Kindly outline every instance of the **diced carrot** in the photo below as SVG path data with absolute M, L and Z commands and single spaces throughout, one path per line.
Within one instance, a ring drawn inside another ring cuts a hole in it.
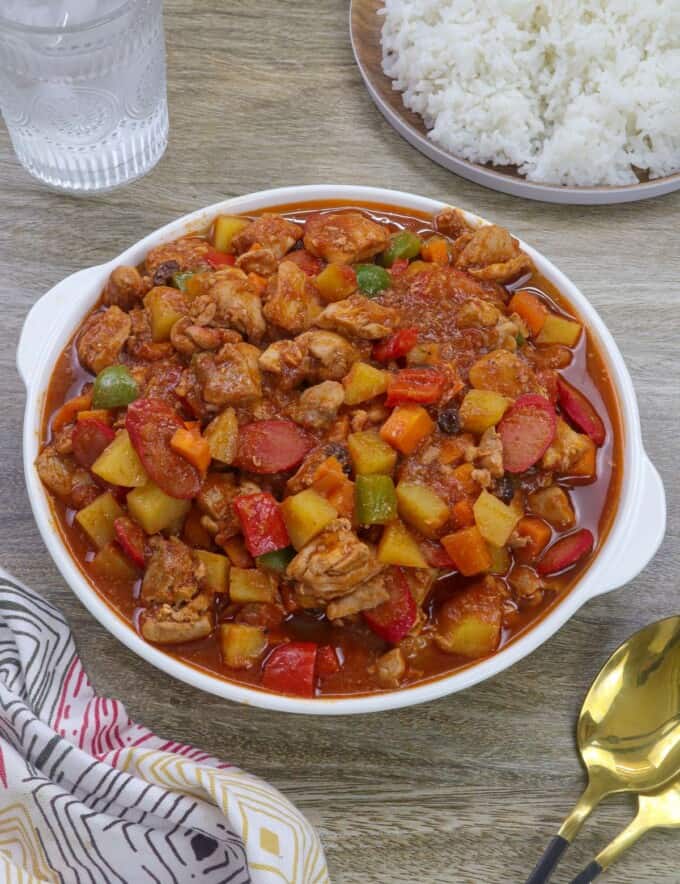
M 248 275 L 248 279 L 254 289 L 256 290 L 257 294 L 262 295 L 267 287 L 268 279 L 254 272 L 250 272 Z
M 546 522 L 537 517 L 525 516 L 519 520 L 515 529 L 518 536 L 530 539 L 526 546 L 518 547 L 514 550 L 515 557 L 518 562 L 525 563 L 535 561 L 548 544 L 552 535 L 552 530 Z
M 236 536 L 225 541 L 221 544 L 232 564 L 236 567 L 246 569 L 253 568 L 255 564 L 253 559 L 245 547 L 244 541 L 242 537 Z
M 424 261 L 444 265 L 449 263 L 449 255 L 448 244 L 445 239 L 438 237 L 432 237 L 421 246 L 421 256 Z
M 472 463 L 464 463 L 454 469 L 453 476 L 460 489 L 463 494 L 471 496 L 476 496 L 479 492 L 479 486 L 475 479 L 472 478 L 472 473 L 475 468 Z
M 466 433 L 461 435 L 443 440 L 440 447 L 439 460 L 443 464 L 453 464 L 458 463 L 464 459 L 465 451 L 467 448 L 474 444 L 474 438 Z
M 404 454 L 411 454 L 425 438 L 433 432 L 435 425 L 428 413 L 422 406 L 415 404 L 406 404 L 395 408 L 390 416 L 380 429 L 380 437 Z
M 180 427 L 175 432 L 170 440 L 170 447 L 178 454 L 186 460 L 202 473 L 206 473 L 211 461 L 211 455 L 208 441 L 198 434 L 184 428 Z
M 469 527 L 475 524 L 475 519 L 472 501 L 466 497 L 458 501 L 453 506 L 453 516 L 456 526 L 463 528 Z
M 77 421 L 92 420 L 97 420 L 107 425 L 111 425 L 112 417 L 110 411 L 105 409 L 96 409 L 92 410 L 87 410 L 79 411 L 77 415 Z
M 488 548 L 484 539 L 476 526 L 472 526 L 457 531 L 442 538 L 441 543 L 462 575 L 467 577 L 472 576 L 488 571 L 492 563 Z
M 353 482 L 346 480 L 343 484 L 327 495 L 328 502 L 337 510 L 340 515 L 352 520 L 354 515 L 355 491 L 355 487 Z
M 340 462 L 334 457 L 328 458 L 319 466 L 314 474 L 313 483 L 314 490 L 323 495 L 331 492 L 342 485 L 346 477 L 342 469 Z
M 573 467 L 569 469 L 569 474 L 576 477 L 589 478 L 593 478 L 596 476 L 597 468 L 596 462 L 597 450 L 595 443 L 588 439 L 589 445 L 587 449 Z
M 92 393 L 90 392 L 75 397 L 69 400 L 57 411 L 52 420 L 52 431 L 57 432 L 65 426 L 75 420 L 78 412 L 90 409 L 92 398 Z
M 542 329 L 549 311 L 547 307 L 539 297 L 529 291 L 523 290 L 519 290 L 510 301 L 508 306 L 510 313 L 517 313 L 526 324 L 532 335 L 537 336 Z

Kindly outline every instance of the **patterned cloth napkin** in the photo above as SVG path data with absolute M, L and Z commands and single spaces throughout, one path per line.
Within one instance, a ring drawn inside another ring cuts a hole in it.
M 162 739 L 129 719 L 121 702 L 96 696 L 78 658 L 70 631 L 62 615 L 50 604 L 0 570 L 0 879 L 7 884 L 148 884 L 246 884 L 329 882 L 323 851 L 315 830 L 291 803 L 270 785 L 193 747 Z

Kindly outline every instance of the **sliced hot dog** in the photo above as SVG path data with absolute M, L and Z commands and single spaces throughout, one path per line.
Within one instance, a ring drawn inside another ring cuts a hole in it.
M 584 556 L 592 551 L 594 544 L 594 537 L 588 529 L 581 529 L 559 540 L 549 548 L 537 565 L 537 570 L 540 575 L 547 576 L 556 574 L 572 566 Z
M 527 394 L 519 397 L 505 414 L 498 426 L 503 448 L 503 464 L 506 471 L 513 473 L 522 473 L 539 461 L 552 442 L 556 431 L 557 417 L 554 407 L 546 398 L 536 394 Z
M 605 442 L 606 432 L 603 422 L 593 406 L 586 396 L 560 377 L 558 383 L 559 404 L 562 410 L 575 425 L 589 436 L 598 447 Z
M 296 424 L 287 420 L 262 420 L 252 422 L 239 428 L 238 445 L 236 463 L 239 468 L 255 473 L 270 474 L 290 470 L 297 466 L 314 445 L 314 441 Z

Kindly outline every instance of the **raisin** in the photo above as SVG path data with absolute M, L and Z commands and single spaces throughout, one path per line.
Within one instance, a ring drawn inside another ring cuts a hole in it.
M 460 430 L 460 422 L 458 409 L 452 407 L 440 412 L 437 421 L 440 430 L 444 433 L 450 435 L 457 434 Z
M 174 260 L 169 260 L 159 265 L 153 276 L 153 282 L 154 286 L 163 286 L 168 285 L 171 278 L 181 268 L 178 262 Z
M 497 480 L 495 487 L 495 495 L 508 505 L 512 501 L 515 491 L 514 485 L 512 480 L 509 476 L 505 475 Z

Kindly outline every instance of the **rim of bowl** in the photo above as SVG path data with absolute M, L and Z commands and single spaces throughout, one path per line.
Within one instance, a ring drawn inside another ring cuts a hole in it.
M 107 263 L 77 272 L 92 277 L 90 282 L 80 279 L 79 288 L 88 295 L 75 297 L 71 310 L 61 311 L 41 350 L 38 346 L 31 377 L 26 379 L 27 392 L 23 436 L 23 450 L 25 479 L 33 513 L 48 551 L 70 588 L 98 621 L 134 653 L 179 680 L 223 698 L 268 710 L 317 715 L 369 713 L 414 705 L 455 693 L 489 679 L 525 657 L 547 640 L 594 594 L 592 588 L 608 584 L 608 569 L 618 557 L 639 496 L 645 459 L 634 387 L 623 358 L 609 330 L 585 296 L 548 258 L 521 240 L 521 247 L 529 253 L 541 271 L 578 310 L 609 368 L 621 414 L 623 449 L 623 478 L 616 512 L 604 543 L 582 578 L 534 625 L 495 654 L 450 673 L 392 691 L 348 696 L 305 698 L 276 694 L 221 678 L 183 662 L 148 643 L 98 593 L 79 568 L 54 525 L 54 518 L 48 497 L 33 465 L 40 439 L 44 394 L 56 360 L 82 317 L 100 296 L 101 288 L 112 267 L 124 261 L 140 261 L 151 246 L 205 225 L 219 212 L 248 212 L 322 200 L 369 201 L 394 208 L 435 213 L 446 202 L 386 188 L 327 184 L 277 188 L 229 198 L 187 214 L 146 235 Z M 489 223 L 472 212 L 465 212 L 470 219 Z
M 0 27 L 20 33 L 49 36 L 68 36 L 89 31 L 114 21 L 144 1 L 142 0 L 120 0 L 120 4 L 107 13 L 103 15 L 75 25 L 68 25 L 64 27 L 54 26 L 38 26 L 16 21 L 0 14 Z

